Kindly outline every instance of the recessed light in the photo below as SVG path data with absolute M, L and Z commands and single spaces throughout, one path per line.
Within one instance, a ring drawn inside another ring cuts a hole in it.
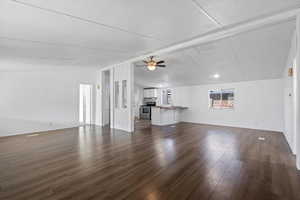
M 258 140 L 264 141 L 265 139 L 265 137 L 258 137 Z
M 221 77 L 220 76 L 219 74 L 215 74 L 214 73 L 213 78 L 217 79 Z

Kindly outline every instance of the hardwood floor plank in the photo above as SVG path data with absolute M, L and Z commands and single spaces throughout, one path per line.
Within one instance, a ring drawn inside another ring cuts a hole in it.
M 144 123 L 132 134 L 117 130 L 92 126 L 83 127 L 52 131 L 41 133 L 34 137 L 23 135 L 11 137 L 0 138 L 0 199 L 11 200 L 48 200 L 125 199 L 166 199 L 237 200 L 264 200 L 268 199 L 277 200 L 298 200 L 300 195 L 300 175 L 295 166 L 295 157 L 291 152 L 282 133 L 228 127 L 183 123 L 178 124 L 174 127 L 169 126 L 159 127 Z M 260 136 L 265 137 L 265 141 L 257 140 Z

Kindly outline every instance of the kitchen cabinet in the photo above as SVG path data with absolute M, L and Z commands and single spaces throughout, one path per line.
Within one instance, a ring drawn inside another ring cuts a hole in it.
M 185 109 L 187 109 L 187 107 L 175 106 L 154 106 L 152 107 L 151 108 L 151 124 L 154 125 L 163 126 L 168 125 L 175 124 L 180 122 L 180 113 Z
M 148 98 L 149 94 L 149 90 L 148 89 L 144 89 L 144 98 Z
M 157 89 L 153 89 L 155 88 L 151 89 L 144 89 L 144 98 L 156 98 L 157 96 Z

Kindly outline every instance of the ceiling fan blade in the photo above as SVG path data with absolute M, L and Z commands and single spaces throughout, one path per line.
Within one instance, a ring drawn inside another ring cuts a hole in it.
M 156 63 L 157 65 L 162 64 L 166 61 L 160 60 L 162 61 L 159 61 Z
M 166 67 L 166 65 L 155 65 L 158 67 Z
M 148 62 L 149 61 L 143 60 L 143 62 L 147 64 Z

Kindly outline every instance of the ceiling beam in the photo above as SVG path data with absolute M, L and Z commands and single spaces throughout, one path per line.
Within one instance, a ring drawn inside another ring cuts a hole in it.
M 135 32 L 118 27 L 102 23 L 99 22 L 94 20 L 81 17 L 77 16 L 64 12 L 56 10 L 38 6 L 34 4 L 29 3 L 22 0 L 9 0 L 11 1 L 18 4 L 29 7 L 41 10 L 52 13 L 53 14 L 65 16 L 74 19 L 84 22 L 89 23 L 107 28 L 113 30 L 123 32 L 134 35 L 144 38 L 165 42 L 160 39 L 152 36 L 151 36 Z
M 203 14 L 208 18 L 219 27 L 222 27 L 223 25 L 223 24 L 219 22 L 216 18 L 217 17 L 215 17 L 210 14 L 201 6 L 197 0 L 192 0 L 193 5 Z
M 290 20 L 295 19 L 298 14 L 300 14 L 300 8 L 296 8 L 283 12 L 246 22 L 220 28 L 208 33 L 187 41 L 167 47 L 136 57 L 129 59 L 119 63 L 120 64 L 126 62 L 134 62 L 142 60 L 150 56 L 154 55 L 156 56 L 176 51 L 205 43 L 206 43 L 233 36 L 239 34 L 260 28 L 261 28 L 267 25 L 271 25 Z M 114 64 L 117 65 L 119 64 Z

